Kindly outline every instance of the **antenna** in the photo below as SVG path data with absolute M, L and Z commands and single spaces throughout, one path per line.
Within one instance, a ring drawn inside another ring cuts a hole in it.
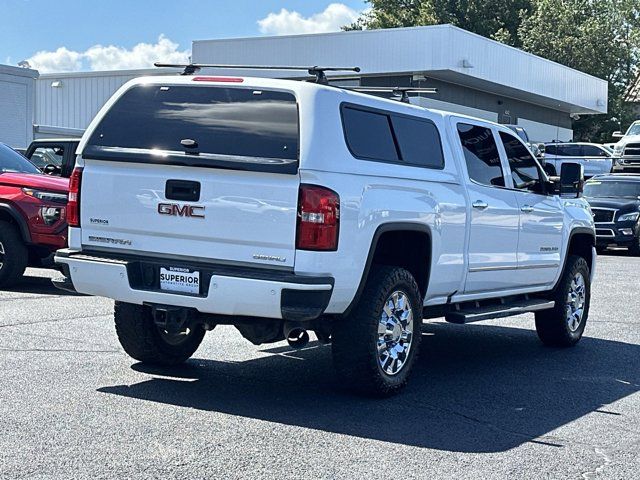
M 400 97 L 399 100 L 404 103 L 410 103 L 409 97 L 409 93 L 418 93 L 435 94 L 438 92 L 437 88 L 400 87 L 377 87 L 373 86 L 369 87 L 364 86 L 362 87 L 340 87 L 349 90 L 364 93 L 390 93 L 395 97 Z
M 315 83 L 324 84 L 328 84 L 328 80 L 325 73 L 329 71 L 345 71 L 360 72 L 360 67 L 332 67 L 310 66 L 283 66 L 261 65 L 239 65 L 217 64 L 201 64 L 197 63 L 183 64 L 166 64 L 157 62 L 153 64 L 157 67 L 180 68 L 184 69 L 182 75 L 191 75 L 203 68 L 238 69 L 257 70 L 282 70 L 287 71 L 289 70 L 306 71 L 311 75 L 315 77 Z

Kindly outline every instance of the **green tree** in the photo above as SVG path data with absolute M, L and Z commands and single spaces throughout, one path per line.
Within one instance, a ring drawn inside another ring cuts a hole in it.
M 518 46 L 520 43 L 517 35 L 521 19 L 531 9 L 531 0 L 365 0 L 370 4 L 371 10 L 355 23 L 345 28 L 349 30 L 366 28 L 370 29 L 391 28 L 423 25 L 452 24 L 481 35 L 512 45 Z
M 609 84 L 608 115 L 587 115 L 574 122 L 575 138 L 609 142 L 611 131 L 627 125 L 633 118 L 631 106 L 624 101 L 625 92 L 638 73 L 640 58 L 640 0 L 366 0 L 371 7 L 368 13 L 347 29 L 372 29 L 441 24 L 448 23 L 519 48 L 606 80 Z
M 534 10 L 520 23 L 519 34 L 524 50 L 609 81 L 609 106 L 607 115 L 587 115 L 574 122 L 575 139 L 601 141 L 610 141 L 610 134 L 619 127 L 618 122 L 626 126 L 632 118 L 631 106 L 624 102 L 624 94 L 635 75 L 636 66 L 639 59 L 637 28 L 633 26 L 638 19 L 638 8 L 636 0 L 534 0 Z

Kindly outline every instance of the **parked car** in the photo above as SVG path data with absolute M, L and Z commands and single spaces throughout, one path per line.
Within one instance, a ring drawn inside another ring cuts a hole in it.
M 530 141 L 527 131 L 521 126 L 513 124 L 506 124 L 505 126 L 515 132 L 520 138 L 529 148 L 537 159 L 540 161 L 540 159 L 544 158 L 544 143 L 534 143 Z
M 67 242 L 66 206 L 69 180 L 43 174 L 40 170 L 21 155 L 4 144 L 0 144 L 0 287 L 10 286 L 19 280 L 27 266 L 49 267 L 53 266 L 53 254 L 57 249 L 65 247 Z
M 632 254 L 640 256 L 640 225 L 638 221 L 640 216 L 640 175 L 626 174 L 612 174 L 608 175 L 598 176 L 586 182 L 584 194 L 591 207 L 596 227 L 596 244 L 599 250 L 603 250 L 610 246 L 627 247 Z
M 50 175 L 61 176 L 65 178 L 69 178 L 74 167 L 76 150 L 79 143 L 79 139 L 37 139 L 32 142 L 23 154 L 42 171 Z
M 616 163 L 614 167 L 614 171 L 619 172 L 640 172 L 640 120 L 632 123 L 624 135 L 620 132 L 614 132 L 613 136 L 620 139 L 614 146 L 614 157 L 616 157 Z
M 545 144 L 545 160 L 547 173 L 553 176 L 560 172 L 561 165 L 567 162 L 580 163 L 584 168 L 584 173 L 586 178 L 612 172 L 613 160 L 611 153 L 600 144 L 590 143 L 569 142 L 565 143 L 558 143 L 554 142 Z
M 68 211 L 70 246 L 55 255 L 64 276 L 55 282 L 61 288 L 115 299 L 115 328 L 124 351 L 141 362 L 169 365 L 185 362 L 196 351 L 206 332 L 221 324 L 232 324 L 254 345 L 287 339 L 294 348 L 304 346 L 312 330 L 321 341 L 332 343 L 333 360 L 342 385 L 366 394 L 389 395 L 404 387 L 420 346 L 422 318 L 443 317 L 456 324 L 534 311 L 538 335 L 544 344 L 568 347 L 580 341 L 588 317 L 591 279 L 595 260 L 595 229 L 587 202 L 581 198 L 582 166 L 564 163 L 558 183 L 549 180 L 525 144 L 507 127 L 483 120 L 428 109 L 316 83 L 245 77 L 185 76 L 147 77 L 130 81 L 106 103 L 82 138 L 71 183 Z

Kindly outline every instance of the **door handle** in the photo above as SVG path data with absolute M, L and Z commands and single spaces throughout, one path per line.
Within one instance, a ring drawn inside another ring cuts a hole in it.
M 529 213 L 533 212 L 534 208 L 532 206 L 528 205 L 524 205 L 521 209 L 521 212 L 525 213 Z
M 472 203 L 472 207 L 478 209 L 483 210 L 487 208 L 488 206 L 489 205 L 485 202 L 480 200 L 478 200 Z
M 200 198 L 201 185 L 198 181 L 175 180 L 167 180 L 165 187 L 165 197 L 167 200 L 188 201 L 197 202 Z

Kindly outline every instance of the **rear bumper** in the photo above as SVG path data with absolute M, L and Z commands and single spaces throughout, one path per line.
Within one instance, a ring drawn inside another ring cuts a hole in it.
M 115 257 L 110 255 L 82 253 L 66 249 L 58 251 L 55 258 L 63 273 L 63 277 L 54 282 L 59 288 L 90 295 L 102 296 L 133 304 L 154 304 L 194 308 L 201 313 L 219 315 L 281 319 L 291 321 L 306 321 L 315 319 L 324 313 L 332 295 L 334 280 L 330 277 L 314 277 L 297 275 L 291 272 L 211 264 L 197 264 L 175 260 L 129 256 Z M 203 286 L 199 295 L 177 293 L 160 290 L 157 277 L 159 265 L 191 268 L 201 271 Z

